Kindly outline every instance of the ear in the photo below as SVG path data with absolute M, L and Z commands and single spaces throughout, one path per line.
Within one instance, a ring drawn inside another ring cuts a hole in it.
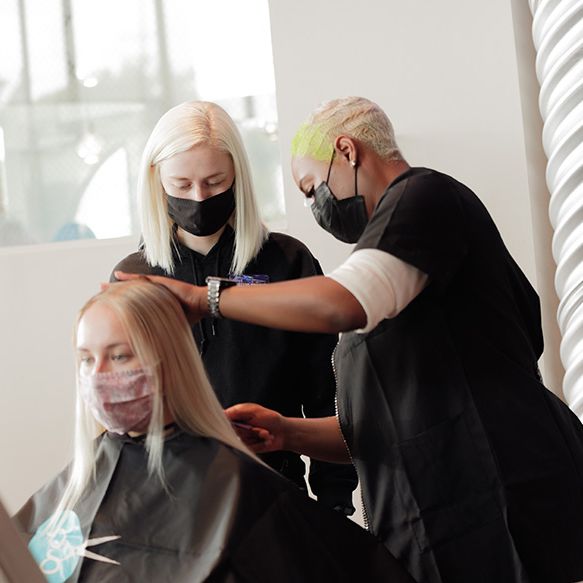
M 354 139 L 345 135 L 338 135 L 334 142 L 334 147 L 338 154 L 352 166 L 356 166 L 358 162 L 358 145 Z

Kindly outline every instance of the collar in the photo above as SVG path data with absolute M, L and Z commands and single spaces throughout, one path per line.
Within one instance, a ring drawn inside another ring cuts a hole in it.
M 147 433 L 144 433 L 138 436 L 133 437 L 128 434 L 120 434 L 107 431 L 104 433 L 108 438 L 126 443 L 136 444 L 140 445 L 145 443 L 147 435 Z M 176 422 L 172 422 L 164 426 L 164 440 L 167 441 L 174 438 L 183 433 L 183 431 Z
M 395 178 L 393 180 L 387 187 L 385 192 L 393 187 L 400 182 L 408 178 L 412 175 L 420 170 L 424 170 L 423 168 L 415 167 L 410 167 L 409 169 L 400 174 Z
M 177 226 L 175 223 L 173 226 L 173 245 L 177 253 L 179 259 L 182 260 L 193 256 L 201 261 L 212 260 L 225 247 L 233 244 L 235 235 L 234 231 L 230 224 L 227 223 L 224 230 L 219 239 L 206 255 L 200 253 L 187 247 L 180 242 L 176 234 Z

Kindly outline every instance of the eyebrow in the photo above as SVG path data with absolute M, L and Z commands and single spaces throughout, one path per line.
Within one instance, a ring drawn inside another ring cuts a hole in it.
M 225 171 L 221 171 L 205 177 L 203 180 L 206 180 L 217 177 L 221 175 L 225 175 L 228 173 Z M 173 180 L 184 181 L 192 182 L 190 178 L 181 177 L 176 175 L 171 175 L 169 178 Z
M 106 349 L 110 349 L 115 348 L 121 346 L 126 346 L 131 349 L 130 345 L 128 343 L 122 342 L 118 342 L 120 343 L 114 343 L 110 344 L 105 347 Z M 86 352 L 90 351 L 88 348 L 81 346 L 76 348 L 78 349 L 76 350 Z

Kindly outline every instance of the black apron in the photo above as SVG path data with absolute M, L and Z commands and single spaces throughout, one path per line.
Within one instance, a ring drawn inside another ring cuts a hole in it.
M 355 249 L 381 249 L 424 271 L 429 277 L 427 287 L 396 318 L 384 320 L 368 334 L 344 333 L 335 353 L 340 424 L 359 475 L 369 527 L 420 583 L 567 582 L 583 580 L 583 426 L 570 410 L 541 384 L 536 363 L 543 349 L 538 297 L 506 249 L 486 209 L 470 190 L 446 175 L 416 167 L 390 184 Z

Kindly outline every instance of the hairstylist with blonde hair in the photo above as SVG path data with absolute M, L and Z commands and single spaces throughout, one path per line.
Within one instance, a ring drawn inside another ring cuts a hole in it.
M 310 202 L 317 222 L 338 239 L 357 244 L 348 260 L 328 276 L 246 289 L 228 289 L 209 302 L 205 289 L 159 279 L 179 296 L 193 321 L 217 309 L 226 318 L 292 330 L 319 332 L 344 332 L 334 357 L 338 380 L 338 418 L 302 419 L 285 417 L 256 405 L 238 405 L 227 411 L 232 419 L 254 425 L 266 440 L 254 450 L 286 449 L 329 460 L 347 461 L 349 452 L 359 473 L 369 527 L 404 564 L 419 583 L 528 583 L 571 582 L 583 579 L 583 425 L 562 402 L 543 386 L 537 364 L 543 348 L 538 296 L 508 252 L 490 215 L 474 193 L 455 179 L 431 169 L 409 166 L 396 146 L 390 121 L 377 105 L 363 98 L 347 98 L 323 104 L 300 129 L 294 141 L 292 167 L 296 183 Z
M 142 248 L 120 262 L 116 268 L 129 272 L 162 275 L 197 285 L 204 285 L 208 277 L 231 279 L 227 282 L 215 279 L 213 285 L 238 282 L 275 282 L 322 274 L 319 263 L 301 242 L 287 235 L 269 232 L 262 223 L 256 201 L 247 157 L 238 130 L 229 115 L 215 103 L 192 101 L 173 107 L 158 121 L 144 149 L 138 191 L 143 241 Z M 247 401 L 260 403 L 285 415 L 315 417 L 334 414 L 335 385 L 331 365 L 331 354 L 337 340 L 337 335 L 310 335 L 275 330 L 207 316 L 193 327 L 193 333 L 213 388 L 224 407 Z M 316 461 L 310 465 L 310 485 L 318 500 L 346 514 L 353 513 L 352 492 L 358 482 L 353 468 Z M 305 489 L 304 465 L 299 456 L 291 452 L 276 452 L 263 456 L 266 463 Z

